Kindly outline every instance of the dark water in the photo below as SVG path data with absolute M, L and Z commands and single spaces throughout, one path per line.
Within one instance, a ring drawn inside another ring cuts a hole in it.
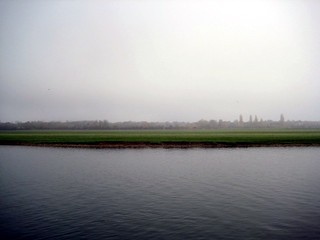
M 0 221 L 1 239 L 320 239 L 320 148 L 263 148 L 239 149 L 143 150 L 98 150 L 21 147 L 1 146 L 0 151 Z

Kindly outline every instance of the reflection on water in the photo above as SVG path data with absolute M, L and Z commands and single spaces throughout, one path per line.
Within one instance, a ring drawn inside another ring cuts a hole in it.
M 178 150 L 153 149 L 127 150 L 93 150 L 0 146 L 0 227 L 2 239 L 165 239 L 320 239 L 320 158 L 320 148 L 261 148 L 239 149 L 200 149 Z

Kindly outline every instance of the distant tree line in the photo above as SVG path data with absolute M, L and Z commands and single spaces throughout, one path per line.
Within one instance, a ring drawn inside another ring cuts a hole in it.
M 282 114 L 279 121 L 266 120 L 258 119 L 256 115 L 253 119 L 251 115 L 248 122 L 244 122 L 241 114 L 238 120 L 233 121 L 215 120 L 200 120 L 196 122 L 151 122 L 141 121 L 109 122 L 105 120 L 101 121 L 68 121 L 64 122 L 54 121 L 47 122 L 43 121 L 11 122 L 0 122 L 0 130 L 137 130 L 142 129 L 149 130 L 174 129 L 178 130 L 199 129 L 246 129 L 259 128 L 263 129 L 282 128 L 302 128 L 300 129 L 320 128 L 320 121 L 285 121 L 285 120 Z

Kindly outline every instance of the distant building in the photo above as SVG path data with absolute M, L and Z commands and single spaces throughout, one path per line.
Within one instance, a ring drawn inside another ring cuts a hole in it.
M 243 122 L 243 117 L 240 113 L 239 119 L 239 123 L 242 124 Z

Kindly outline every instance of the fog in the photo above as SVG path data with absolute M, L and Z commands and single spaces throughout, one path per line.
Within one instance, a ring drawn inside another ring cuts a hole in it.
M 214 119 L 235 120 L 241 113 L 246 121 L 251 114 L 266 119 L 278 120 L 281 113 L 289 120 L 320 120 L 320 0 L 265 0 L 159 1 L 138 0 L 134 1 L 11 1 L 1 0 L 0 5 L 0 121 L 26 121 L 33 120 L 52 121 L 105 119 L 111 121 L 196 121 L 200 119 Z

